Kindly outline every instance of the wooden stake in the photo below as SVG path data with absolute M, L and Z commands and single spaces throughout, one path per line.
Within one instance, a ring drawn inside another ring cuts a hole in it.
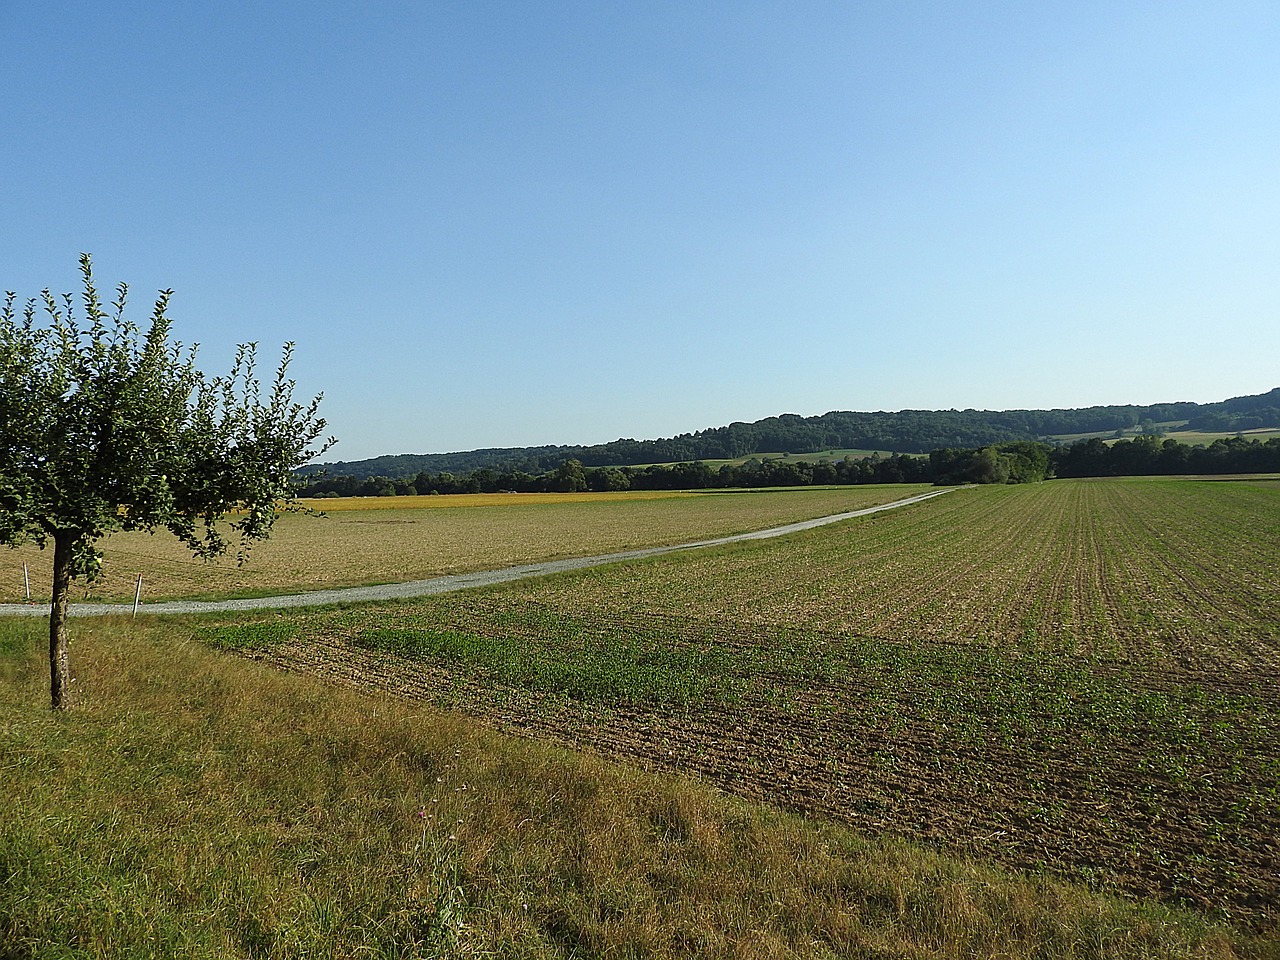
M 142 582 L 142 575 L 139 574 L 137 582 L 133 607 L 133 616 L 136 617 L 139 605 Z

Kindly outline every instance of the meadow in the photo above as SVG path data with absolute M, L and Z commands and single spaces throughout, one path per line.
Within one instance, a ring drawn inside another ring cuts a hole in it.
M 43 710 L 39 623 L 0 623 L 4 748 L 0 799 L 14 814 L 3 833 L 0 931 L 27 956 L 116 955 L 346 956 L 1095 957 L 1278 956 L 1280 833 L 1280 617 L 1280 488 L 1274 483 L 1123 479 L 970 489 L 919 505 L 771 541 L 746 543 L 416 601 L 272 614 L 81 623 L 73 647 L 79 707 L 64 718 Z

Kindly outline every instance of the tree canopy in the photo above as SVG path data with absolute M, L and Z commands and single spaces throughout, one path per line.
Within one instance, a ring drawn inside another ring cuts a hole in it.
M 77 577 L 93 580 L 101 565 L 100 540 L 114 530 L 168 530 L 201 557 L 215 557 L 235 546 L 242 561 L 252 543 L 268 536 L 279 510 L 294 495 L 293 470 L 329 447 L 330 441 L 313 448 L 326 423 L 317 414 L 320 395 L 304 405 L 293 400 L 295 382 L 287 377 L 293 344 L 286 344 L 276 373 L 265 394 L 256 374 L 256 344 L 241 344 L 230 374 L 209 379 L 195 367 L 196 348 L 170 341 L 169 290 L 160 292 L 145 331 L 125 317 L 127 285 L 118 284 L 114 301 L 104 304 L 94 283 L 90 256 L 81 255 L 82 316 L 76 314 L 74 295 L 53 296 L 47 289 L 15 310 L 16 294 L 8 292 L 0 316 L 0 543 L 13 546 L 28 541 L 54 545 L 54 578 L 50 628 L 51 690 L 54 707 L 63 707 L 68 679 L 65 622 L 69 583 Z

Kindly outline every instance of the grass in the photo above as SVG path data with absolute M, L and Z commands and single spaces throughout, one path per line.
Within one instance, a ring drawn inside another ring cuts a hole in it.
M 460 709 L 486 721 L 706 778 L 745 797 L 949 845 L 1004 862 L 1188 904 L 1262 929 L 1275 926 L 1280 895 L 1270 844 L 1280 829 L 1280 703 L 1276 563 L 1280 555 L 1280 505 L 1274 485 L 1163 480 L 1081 481 L 960 491 L 932 503 L 764 543 L 741 544 L 413 602 L 296 613 L 297 642 L 257 654 L 282 666 Z
M 246 650 L 257 650 L 287 642 L 295 638 L 299 632 L 297 626 L 284 619 L 275 619 L 267 622 L 237 623 L 207 628 L 199 633 L 200 638 L 216 649 L 231 651 Z
M 104 575 L 81 594 L 84 599 L 132 601 L 139 574 L 143 579 L 143 601 L 258 596 L 332 587 L 406 581 L 573 556 L 584 556 L 733 534 L 888 502 L 926 489 L 917 485 L 876 486 L 652 496 L 631 494 L 477 495 L 315 501 L 327 512 L 325 518 L 288 513 L 279 520 L 272 539 L 255 547 L 248 563 L 239 567 L 231 560 L 210 564 L 195 559 L 169 534 L 118 533 L 105 540 Z M 23 562 L 28 563 L 34 599 L 48 603 L 52 551 L 28 547 L 0 552 L 0 603 L 24 600 Z
M 478 507 L 509 507 L 518 505 L 616 502 L 675 499 L 682 499 L 700 495 L 692 491 L 650 491 L 588 492 L 570 493 L 514 493 L 427 495 L 380 497 L 341 497 L 305 499 L 299 502 L 307 507 L 329 513 L 351 511 L 442 509 Z
M 77 708 L 63 716 L 45 709 L 40 634 L 34 623 L 0 622 L 1 801 L 6 812 L 0 836 L 0 954 L 11 957 L 588 957 L 1219 957 L 1275 955 L 1273 947 L 1247 933 L 1160 905 L 1130 902 L 1042 876 L 1013 873 L 888 837 L 877 837 L 727 797 L 695 783 L 488 731 L 466 720 L 385 696 L 357 694 L 218 652 L 190 636 L 233 625 L 225 619 L 136 623 L 104 620 L 79 624 L 75 644 Z
M 170 621 L 75 621 L 75 711 L 49 716 L 41 623 L 0 622 L 0 803 L 9 813 L 0 840 L 0 957 L 124 956 L 881 957 L 1280 957 L 1274 837 L 1280 834 L 1280 628 L 1274 572 L 1280 555 L 1280 486 L 1161 479 L 1067 482 L 962 491 L 919 506 L 772 541 L 736 545 L 412 602 Z

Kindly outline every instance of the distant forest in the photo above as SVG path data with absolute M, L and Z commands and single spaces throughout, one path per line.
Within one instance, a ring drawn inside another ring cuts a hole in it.
M 1062 446 L 1023 441 L 969 449 L 947 448 L 932 451 L 928 456 L 900 454 L 820 462 L 786 459 L 750 460 L 717 468 L 700 461 L 641 467 L 589 467 L 572 459 L 543 474 L 480 468 L 463 475 L 423 472 L 412 478 L 325 476 L 314 478 L 300 487 L 300 497 L 373 496 L 513 492 L 563 492 L 645 490 L 690 490 L 879 483 L 1023 483 L 1054 478 L 1196 474 L 1203 475 L 1280 473 L 1280 437 L 1264 441 L 1230 437 L 1203 447 L 1149 435 L 1107 443 L 1097 437 Z
M 550 446 L 486 449 L 444 454 L 406 454 L 310 466 L 299 472 L 303 477 L 325 472 L 332 478 L 411 480 L 423 474 L 467 474 L 482 469 L 504 474 L 546 475 L 572 459 L 587 467 L 616 467 L 739 459 L 772 453 L 809 454 L 827 450 L 877 450 L 900 454 L 924 454 L 943 449 L 974 449 L 1023 441 L 1047 442 L 1052 438 L 1080 434 L 1155 429 L 1156 424 L 1186 421 L 1184 429 L 1225 432 L 1280 426 L 1280 386 L 1263 395 L 1239 397 L 1212 404 L 1184 402 L 1139 406 L 1101 406 L 1077 409 L 992 411 L 964 410 L 877 412 L 832 412 L 809 418 L 787 414 L 750 423 L 741 422 L 666 439 L 646 440 L 621 439 L 593 446 Z

